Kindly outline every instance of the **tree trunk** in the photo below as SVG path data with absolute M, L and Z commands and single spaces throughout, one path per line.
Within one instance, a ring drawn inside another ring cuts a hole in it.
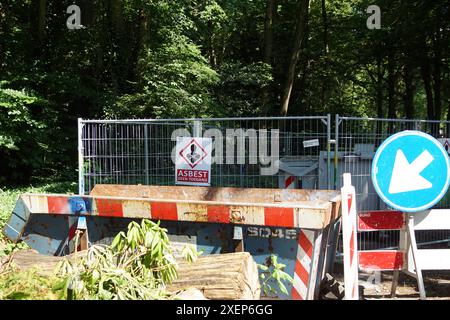
M 379 118 L 383 118 L 383 79 L 384 73 L 382 69 L 382 61 L 380 57 L 378 57 L 377 60 L 377 84 L 376 88 L 377 92 L 376 96 L 377 116 Z
M 447 115 L 447 121 L 450 121 L 450 99 L 448 99 Z M 450 130 L 449 133 L 450 135 Z
M 298 84 L 299 92 L 310 92 L 310 82 L 308 77 L 310 69 L 310 63 L 309 59 L 303 59 L 299 65 L 299 77 Z M 311 111 L 309 110 L 310 104 L 310 96 L 309 94 L 303 102 L 302 97 L 297 98 L 297 101 L 299 101 L 299 107 L 303 114 L 307 115 Z M 308 38 L 310 33 L 309 26 L 306 26 L 305 37 L 303 47 L 308 47 Z
M 46 33 L 45 29 L 46 25 L 46 0 L 39 0 L 38 15 L 38 38 L 41 43 L 44 41 Z
M 323 31 L 324 51 L 325 55 L 328 55 L 329 51 L 329 42 L 328 37 L 329 39 L 328 30 L 328 18 L 326 8 L 326 0 L 322 0 L 322 4 L 321 2 L 322 8 L 322 19 Z
M 442 72 L 441 51 L 439 42 L 436 43 L 435 49 L 434 66 L 432 74 L 433 78 L 434 88 L 434 120 L 441 120 L 442 102 L 441 98 L 442 80 L 441 76 Z
M 427 105 L 427 118 L 431 121 L 434 117 L 434 113 L 435 115 L 434 108 L 433 95 L 431 81 L 431 71 L 430 62 L 428 56 L 425 56 L 422 62 L 421 69 L 421 74 L 423 82 L 426 95 Z
M 124 29 L 123 8 L 123 1 L 121 0 L 115 0 L 113 1 L 112 1 L 110 5 L 112 6 L 110 7 L 111 13 L 111 19 L 113 31 L 115 32 L 117 37 L 119 38 L 123 37 L 124 33 Z
M 295 70 L 300 57 L 303 42 L 308 18 L 309 4 L 310 0 L 300 0 L 300 6 L 296 26 L 294 40 L 294 45 L 291 54 L 287 71 L 285 84 L 283 89 L 283 93 L 281 107 L 281 115 L 284 116 L 286 115 L 288 111 L 289 103 L 294 81 L 295 75 Z
M 4 1 L 3 3 L 0 3 L 0 30 L 6 30 L 7 24 L 7 23 L 5 20 L 5 19 L 9 13 L 7 11 L 9 5 L 8 1 Z M 0 50 L 0 61 L 4 61 L 5 54 L 5 50 Z M 0 74 L 3 74 L 3 68 L 2 70 L 3 64 L 4 63 L 0 63 Z M 0 45 L 2 45 L 3 41 L 2 42 L 1 40 Z
M 450 122 L 450 98 L 448 102 L 447 113 L 447 121 Z M 449 137 L 450 135 L 450 124 L 448 123 L 447 122 L 446 127 L 447 137 Z
M 396 117 L 396 85 L 395 64 L 395 56 L 392 52 L 388 56 L 388 118 L 393 119 L 397 118 Z
M 273 28 L 274 18 L 276 10 L 277 0 L 267 0 L 266 7 L 265 29 L 264 32 L 264 62 L 272 66 L 273 37 Z M 262 97 L 262 110 L 264 115 L 267 116 L 269 112 L 268 101 L 269 103 L 269 88 L 263 88 Z
M 405 85 L 404 103 L 404 107 L 405 117 L 408 119 L 413 119 L 414 117 L 414 95 L 413 74 L 413 70 L 411 64 L 412 63 L 408 60 L 405 64 L 403 77 Z
M 128 53 L 126 39 L 124 20 L 123 13 L 123 0 L 115 0 L 110 2 L 110 21 L 112 34 L 111 35 L 112 41 L 118 45 L 114 50 L 117 57 L 117 63 L 111 70 L 111 79 L 114 85 L 116 92 L 121 92 L 124 87 L 126 82 L 122 81 L 122 75 L 126 75 L 128 72 L 127 68 L 128 64 L 127 58 L 129 54 Z
M 321 2 L 322 12 L 322 18 L 323 34 L 324 48 L 325 66 L 325 70 L 328 70 L 329 62 L 329 52 L 328 29 L 328 20 L 326 8 L 326 0 L 322 0 Z M 325 99 L 326 101 L 326 90 L 327 86 L 326 82 L 328 77 L 326 73 L 322 76 L 321 91 L 321 103 L 322 111 L 326 111 L 325 103 L 326 105 Z
M 382 117 L 383 119 L 383 87 L 384 71 L 382 67 L 382 58 L 379 54 L 379 56 L 377 56 L 377 76 L 376 83 L 377 81 L 376 88 L 376 99 L 377 117 L 381 119 Z M 381 121 L 377 121 L 376 134 L 377 132 L 376 138 L 377 136 L 377 145 L 381 144 L 381 139 L 383 135 L 383 122 Z
M 167 289 L 172 292 L 180 290 L 185 290 L 189 288 L 195 288 L 201 291 L 207 299 L 233 300 L 240 299 L 258 300 L 260 297 L 260 286 L 257 266 L 251 255 L 247 252 L 232 253 L 200 256 L 194 263 L 188 263 L 184 261 L 179 261 L 178 274 L 178 278 L 169 285 Z
M 145 9 L 141 9 L 139 15 L 140 19 L 139 30 L 139 49 L 141 52 L 145 51 L 148 47 L 149 43 L 148 34 L 149 34 L 148 25 L 148 15 Z
M 273 32 L 274 14 L 277 4 L 277 0 L 267 0 L 266 7 L 265 27 L 264 32 L 264 62 L 271 65 L 272 63 L 273 40 Z
M 217 64 L 216 53 L 215 55 L 214 44 L 214 27 L 212 21 L 208 21 L 207 26 L 208 24 L 208 51 L 209 61 L 212 68 L 215 68 Z
M 447 121 L 450 122 L 450 93 L 448 90 L 447 92 L 448 96 L 447 97 L 447 104 L 448 102 L 447 111 Z M 449 137 L 450 135 L 450 123 L 447 123 L 446 126 L 447 137 Z M 450 83 L 450 72 L 448 72 L 447 75 L 447 82 Z
M 207 299 L 233 300 L 238 299 L 255 300 L 259 300 L 261 291 L 257 265 L 252 256 L 247 252 L 237 252 L 235 253 L 219 254 L 200 256 L 196 261 L 189 263 L 182 259 L 177 259 L 178 265 L 177 269 L 178 277 L 172 283 L 167 285 L 167 290 L 173 293 L 183 290 L 187 290 L 193 288 L 200 290 Z M 83 251 L 63 257 L 49 256 L 40 254 L 33 250 L 22 250 L 8 257 L 4 263 L 0 259 L 0 273 L 3 266 L 11 263 L 17 267 L 20 271 L 25 271 L 31 268 L 36 268 L 39 275 L 44 276 L 49 276 L 53 274 L 58 264 L 65 258 L 71 260 L 84 257 L 87 251 Z
M 396 85 L 395 62 L 395 54 L 391 51 L 388 55 L 388 118 L 393 119 L 397 118 L 396 115 L 397 104 L 396 99 Z M 394 128 L 394 123 L 389 121 L 388 132 L 393 134 Z

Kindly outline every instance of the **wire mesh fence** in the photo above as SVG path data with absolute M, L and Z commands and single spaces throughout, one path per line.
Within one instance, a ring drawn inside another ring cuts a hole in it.
M 211 186 L 244 187 L 279 188 L 279 175 L 261 175 L 260 168 L 274 163 L 261 164 L 261 148 L 266 147 L 265 154 L 271 155 L 276 152 L 280 161 L 293 161 L 297 163 L 318 163 L 320 157 L 329 159 L 327 155 L 330 137 L 330 118 L 326 116 L 314 117 L 250 118 L 147 120 L 119 120 L 115 121 L 87 120 L 80 120 L 80 192 L 88 194 L 97 183 L 164 185 L 175 184 L 175 166 L 172 160 L 172 153 L 176 145 L 176 135 L 183 135 L 212 137 L 214 141 L 221 138 L 222 144 L 217 144 L 213 150 L 213 159 L 219 159 L 220 154 L 221 161 L 213 161 L 211 171 Z M 327 168 L 321 171 L 317 169 L 307 172 L 301 179 L 310 181 L 309 188 L 315 188 L 328 184 L 329 162 Z M 303 141 L 317 140 L 317 145 L 304 148 Z M 261 137 L 264 135 L 267 145 L 261 146 Z M 277 148 L 272 144 L 277 141 Z M 250 152 L 256 148 L 257 152 Z M 233 146 L 230 150 L 229 145 Z
M 176 129 L 189 127 L 189 124 L 182 122 L 155 122 L 151 124 L 144 122 L 119 121 L 115 122 L 105 121 L 81 122 L 81 145 L 82 167 L 79 168 L 80 174 L 80 192 L 89 193 L 96 184 L 152 184 L 159 185 L 170 184 L 169 175 L 172 169 L 172 165 L 170 156 L 172 147 L 171 134 Z
M 438 139 L 449 137 L 450 127 L 450 122 L 440 121 L 376 119 L 364 118 L 342 117 L 337 116 L 335 134 L 338 145 L 337 160 L 338 179 L 337 183 L 339 187 L 342 183 L 342 172 L 348 172 L 352 173 L 352 181 L 355 186 L 357 194 L 357 211 L 384 210 L 389 209 L 376 193 L 371 181 L 371 170 L 372 160 L 377 149 L 383 141 L 391 135 L 406 130 L 415 130 L 427 133 Z M 368 250 L 378 248 L 398 247 L 399 231 L 383 231 L 381 232 L 365 232 L 360 234 L 358 241 L 360 250 Z M 450 231 L 417 231 L 417 239 L 420 244 L 425 245 L 431 242 L 445 241 L 450 238 Z M 450 192 L 434 207 L 437 208 L 448 208 L 450 204 Z
M 176 144 L 177 135 L 184 135 L 210 137 L 215 141 L 222 140 L 222 144 L 213 145 L 213 161 L 211 169 L 211 186 L 230 187 L 285 188 L 284 177 L 291 175 L 288 168 L 295 168 L 295 172 L 301 172 L 296 187 L 308 189 L 339 189 L 342 184 L 342 173 L 350 171 L 357 193 L 357 211 L 380 210 L 388 209 L 376 193 L 371 182 L 371 163 L 378 146 L 390 135 L 405 130 L 419 130 L 438 138 L 450 137 L 450 121 L 398 120 L 342 117 L 337 116 L 333 124 L 329 115 L 306 117 L 194 119 L 138 120 L 79 120 L 79 173 L 80 193 L 89 193 L 96 184 L 124 184 L 173 185 L 175 181 L 175 167 L 172 157 Z M 394 231 L 366 232 L 359 235 L 359 250 L 398 247 L 398 232 Z M 281 170 L 276 175 L 261 175 L 261 135 L 266 137 L 266 155 L 274 152 L 273 142 L 278 140 L 277 151 Z M 416 233 L 420 245 L 446 241 L 450 236 L 449 231 L 421 231 Z M 435 207 L 448 209 L 450 202 L 449 193 Z M 335 143 L 334 151 L 329 150 L 331 143 Z M 232 150 L 226 146 L 232 140 Z

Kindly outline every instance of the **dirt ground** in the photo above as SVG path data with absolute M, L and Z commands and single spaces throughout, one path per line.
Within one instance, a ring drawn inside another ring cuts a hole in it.
M 363 288 L 363 300 L 381 300 L 385 299 L 394 300 L 419 300 L 419 293 L 416 279 L 403 273 L 400 273 L 395 299 L 390 297 L 393 273 L 392 271 L 385 271 L 379 272 L 379 276 L 373 273 L 366 273 L 359 271 L 359 282 L 360 288 Z M 450 300 L 450 271 L 423 271 L 423 275 L 424 283 L 427 299 L 432 300 Z M 338 264 L 334 268 L 336 280 L 343 284 L 343 280 L 342 265 Z

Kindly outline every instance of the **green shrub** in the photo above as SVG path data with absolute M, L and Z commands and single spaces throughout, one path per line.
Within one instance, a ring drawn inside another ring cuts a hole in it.
M 12 267 L 0 274 L 0 300 L 55 300 L 61 298 L 61 294 L 58 290 L 58 283 L 61 281 L 54 277 L 47 277 L 40 275 L 36 269 L 29 269 L 25 271 L 19 271 Z
M 278 262 L 278 257 L 272 254 L 270 258 L 270 266 L 262 265 L 257 265 L 262 272 L 260 276 L 262 282 L 261 286 L 262 290 L 266 296 L 270 294 L 276 294 L 278 288 L 283 293 L 287 295 L 289 294 L 285 285 L 284 282 L 291 283 L 293 282 L 293 278 L 288 274 L 284 270 L 286 265 Z
M 131 222 L 126 233 L 121 231 L 114 239 L 110 246 L 100 245 L 95 245 L 89 248 L 85 256 L 72 260 L 64 259 L 58 268 L 58 272 L 63 278 L 62 288 L 68 299 L 110 300 L 163 299 L 171 298 L 171 294 L 164 289 L 177 277 L 177 263 L 170 247 L 166 229 L 160 227 L 158 223 L 143 219 L 140 225 L 136 222 Z M 187 247 L 181 251 L 186 260 L 193 261 L 199 254 L 191 247 Z

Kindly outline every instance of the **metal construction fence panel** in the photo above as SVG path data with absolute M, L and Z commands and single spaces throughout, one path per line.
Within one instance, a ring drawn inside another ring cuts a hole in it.
M 330 163 L 329 146 L 331 131 L 331 122 L 329 116 L 311 117 L 194 119 L 142 120 L 79 120 L 79 165 L 80 193 L 89 193 L 97 183 L 161 185 L 174 185 L 175 166 L 171 157 L 176 144 L 176 135 L 184 135 L 212 137 L 214 141 L 223 141 L 213 149 L 213 162 L 211 172 L 211 186 L 275 188 L 280 187 L 280 174 L 261 175 L 261 167 L 274 165 L 261 157 L 262 152 L 272 157 L 272 144 L 276 141 L 279 145 L 276 151 L 281 162 L 298 165 L 309 166 L 312 170 L 305 170 L 301 179 L 304 188 L 315 189 L 327 189 L 329 182 Z M 318 144 L 311 147 L 304 146 L 303 142 L 313 140 Z M 325 159 L 323 167 L 319 170 L 318 165 L 320 156 Z M 260 143 L 265 140 L 266 145 Z
M 352 173 L 352 180 L 357 192 L 357 211 L 382 210 L 388 209 L 376 193 L 371 182 L 371 170 L 372 160 L 379 145 L 390 135 L 405 130 L 418 130 L 439 138 L 450 138 L 450 122 L 417 120 L 360 118 L 335 116 L 333 120 L 328 116 L 288 117 L 179 119 L 119 120 L 79 120 L 79 193 L 88 194 L 96 184 L 111 184 L 173 185 L 175 180 L 175 165 L 172 158 L 176 144 L 176 136 L 213 137 L 213 161 L 211 171 L 211 185 L 219 187 L 268 188 L 340 189 L 342 185 L 342 173 L 347 172 Z M 398 231 L 360 233 L 358 242 L 360 250 L 398 247 Z M 450 239 L 449 231 L 418 231 L 418 239 L 420 244 L 433 243 Z M 272 175 L 261 174 L 261 167 L 274 165 L 261 155 L 272 156 L 276 150 L 280 171 Z M 447 194 L 435 207 L 447 209 L 450 205 L 450 194 Z

